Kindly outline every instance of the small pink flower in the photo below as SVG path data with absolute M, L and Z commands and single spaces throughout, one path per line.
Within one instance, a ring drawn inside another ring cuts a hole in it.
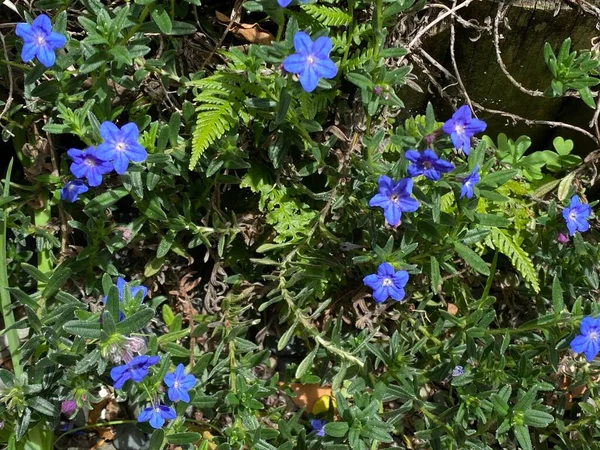
M 567 235 L 563 233 L 559 233 L 556 239 L 557 242 L 562 244 L 566 244 L 569 240 L 568 236 Z
M 73 414 L 77 409 L 77 405 L 75 401 L 75 400 L 70 399 L 72 400 L 66 400 L 62 402 L 61 407 L 61 412 L 67 416 L 72 416 Z

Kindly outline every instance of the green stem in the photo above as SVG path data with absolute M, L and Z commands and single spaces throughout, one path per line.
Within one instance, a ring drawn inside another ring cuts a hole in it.
M 489 294 L 495 275 L 498 258 L 498 250 L 496 250 L 493 259 L 492 264 L 490 269 L 490 273 L 481 298 L 480 301 L 485 301 L 487 298 Z
M 4 321 L 5 328 L 9 328 L 15 324 L 10 295 L 7 289 L 9 287 L 8 280 L 7 261 L 6 242 L 8 215 L 8 203 L 3 208 L 0 224 L 0 304 Z M 16 329 L 10 329 L 7 333 L 8 346 L 15 375 L 19 376 L 23 373 L 21 365 L 18 351 L 20 344 L 18 334 Z M 4 183 L 3 198 L 9 197 L 9 184 L 13 162 L 11 158 L 7 171 Z
M 341 63 L 339 68 L 344 68 L 348 58 L 351 45 L 352 45 L 352 39 L 354 31 L 355 23 L 353 15 L 354 15 L 354 0 L 348 0 L 348 4 L 349 14 L 352 18 L 352 21 L 349 28 L 348 35 L 348 40 L 344 51 L 344 55 Z
M 42 198 L 43 204 L 42 208 L 34 211 L 34 222 L 37 227 L 42 228 L 46 226 L 51 219 L 51 206 L 46 193 L 43 199 Z M 37 254 L 38 259 L 37 264 L 39 270 L 43 273 L 48 274 L 52 269 L 52 262 L 49 249 L 43 249 Z M 41 315 L 45 306 L 45 298 L 41 295 L 39 302 L 38 315 Z M 45 287 L 45 283 L 39 281 L 37 287 L 39 291 L 43 291 Z
M 382 6 L 383 0 L 376 0 L 376 21 L 375 44 L 375 55 L 374 59 L 377 60 L 382 45 L 383 27 L 383 10 Z

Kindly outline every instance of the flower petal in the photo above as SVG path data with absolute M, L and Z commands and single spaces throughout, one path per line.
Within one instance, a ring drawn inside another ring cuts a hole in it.
M 295 35 L 293 40 L 294 42 L 294 47 L 297 53 L 306 56 L 310 54 L 312 49 L 313 42 L 309 35 L 302 31 L 298 31 Z
M 337 75 L 338 69 L 334 62 L 330 59 L 316 59 L 313 67 L 315 72 L 318 77 L 328 79 L 332 79 Z
M 137 124 L 133 122 L 130 122 L 121 127 L 121 133 L 125 140 L 129 143 L 137 143 L 139 136 L 139 130 Z
M 381 194 L 376 194 L 369 202 L 369 206 L 372 207 L 385 207 L 390 201 L 389 197 L 387 197 Z
M 327 59 L 333 47 L 333 42 L 329 37 L 325 36 L 321 36 L 315 40 L 312 44 L 311 53 L 319 59 Z
M 381 282 L 380 277 L 376 274 L 370 274 L 372 275 L 365 276 L 363 279 L 363 283 L 367 286 L 374 290 L 381 286 Z
M 380 193 L 385 195 L 389 198 L 391 196 L 391 192 L 395 184 L 393 180 L 389 177 L 385 175 L 381 175 L 383 176 L 380 176 L 378 182 L 378 186 Z
M 43 14 L 42 14 L 37 17 L 34 20 L 32 24 L 34 29 L 39 29 L 43 31 L 44 33 L 49 34 L 52 32 L 52 25 L 50 19 L 47 15 Z
M 382 286 L 379 287 L 379 288 L 374 291 L 372 295 L 374 299 L 377 303 L 381 303 L 385 301 L 389 297 L 388 293 L 388 289 Z
M 164 419 L 169 420 L 173 420 L 177 418 L 177 415 L 175 411 L 171 408 L 164 405 L 159 405 L 158 408 L 160 409 L 160 413 Z
M 385 206 L 384 211 L 384 216 L 387 222 L 393 227 L 397 226 L 400 222 L 402 212 L 400 207 L 396 204 L 391 202 Z
M 596 319 L 595 319 L 590 316 L 585 316 L 582 320 L 580 324 L 580 330 L 583 335 L 588 335 L 591 330 L 597 326 L 596 323 Z
M 303 72 L 306 68 L 306 56 L 297 53 L 288 56 L 284 59 L 283 64 L 283 68 L 288 72 L 295 74 L 299 74 Z
M 117 174 L 122 175 L 126 172 L 129 164 L 129 160 L 126 155 L 122 152 L 115 152 L 114 154 L 113 165 L 115 170 Z
M 23 62 L 28 62 L 30 61 L 37 55 L 39 48 L 37 45 L 31 42 L 28 42 L 23 45 L 21 52 L 21 58 Z
M 465 130 L 465 134 L 469 136 L 472 136 L 479 133 L 484 131 L 487 127 L 487 125 L 484 121 L 477 119 L 472 119 L 469 123 L 465 125 L 464 130 Z
M 410 164 L 407 169 L 407 174 L 411 177 L 415 177 L 423 174 L 423 169 L 419 168 L 416 164 Z
M 395 286 L 391 286 L 390 285 L 389 290 L 390 297 L 396 301 L 400 301 L 404 299 L 405 295 L 405 293 L 404 289 Z
M 423 171 L 423 175 L 428 179 L 434 181 L 438 181 L 440 178 L 440 173 L 436 170 L 435 166 L 430 168 L 426 169 Z
M 174 373 L 166 373 L 163 380 L 167 387 L 172 387 L 174 384 L 176 379 Z
M 399 181 L 396 184 L 393 189 L 393 191 L 399 194 L 404 194 L 402 195 L 407 196 L 412 193 L 413 185 L 413 180 L 410 178 L 404 178 Z
M 162 417 L 163 416 L 155 411 L 154 411 L 149 421 L 149 423 L 153 428 L 157 429 L 161 428 L 164 424 L 166 420 Z
M 299 79 L 302 86 L 305 91 L 309 93 L 314 91 L 318 84 L 318 78 L 314 70 L 310 67 L 306 67 L 306 69 L 299 75 Z
M 56 49 L 62 48 L 66 43 L 66 37 L 58 33 L 53 32 L 46 38 L 46 42 L 48 46 L 55 50 Z
M 394 285 L 398 287 L 403 287 L 407 284 L 409 277 L 409 275 L 407 271 L 401 270 L 394 273 L 393 279 Z
M 100 134 L 105 142 L 116 142 L 122 139 L 121 131 L 118 128 L 114 123 L 108 121 L 104 121 L 100 126 Z
M 398 203 L 400 207 L 400 209 L 404 212 L 412 212 L 416 211 L 419 207 L 420 203 L 415 199 L 411 197 L 403 197 L 399 199 Z
M 128 159 L 133 162 L 138 163 L 144 162 L 147 157 L 147 153 L 144 147 L 136 142 L 135 143 L 129 144 L 125 153 Z
M 450 162 L 445 160 L 439 159 L 438 160 L 434 162 L 434 166 L 437 171 L 443 173 L 447 173 L 452 171 L 456 167 Z
M 421 159 L 421 155 L 418 151 L 414 150 L 409 150 L 405 152 L 405 158 L 414 163 L 416 163 Z
M 471 111 L 468 105 L 463 105 L 453 114 L 452 118 L 456 121 L 464 122 L 468 122 L 470 121 L 472 116 Z
M 150 407 L 151 408 L 146 408 L 140 412 L 139 416 L 138 417 L 138 422 L 145 422 L 150 420 L 154 412 L 154 409 Z
M 278 0 L 278 3 L 280 7 L 286 7 L 290 4 L 292 0 Z
M 385 277 L 392 277 L 395 275 L 395 271 L 394 267 L 390 264 L 386 262 L 379 264 L 378 271 L 378 275 L 380 278 Z
M 51 68 L 54 64 L 56 59 L 55 52 L 48 45 L 44 45 L 38 47 L 37 57 L 40 63 L 46 67 Z
M 589 340 L 587 346 L 584 351 L 585 356 L 588 362 L 592 361 L 596 356 L 600 350 L 600 342 L 596 341 Z
M 31 25 L 27 23 L 18 23 L 15 30 L 15 34 L 20 37 L 25 41 L 32 41 L 34 38 L 34 33 L 33 29 Z

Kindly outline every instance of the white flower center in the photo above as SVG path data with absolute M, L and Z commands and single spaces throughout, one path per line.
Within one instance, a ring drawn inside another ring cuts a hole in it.
M 41 46 L 46 44 L 45 38 L 42 34 L 38 34 L 36 37 L 37 44 Z
M 180 387 L 180 383 L 179 381 L 175 381 L 173 385 L 174 388 L 177 389 Z
M 464 182 L 464 184 L 466 187 L 470 187 L 472 183 L 470 180 L 468 180 Z
M 455 126 L 455 130 L 457 134 L 463 134 L 464 132 L 464 126 L 462 124 L 458 124 Z
M 312 65 L 315 63 L 315 60 L 313 56 L 311 55 L 309 55 L 306 60 L 307 62 L 307 64 Z
M 154 409 L 156 413 L 160 413 L 160 408 L 157 407 Z
M 393 194 L 390 198 L 390 202 L 391 201 L 395 203 L 397 203 L 399 199 L 399 196 L 397 194 Z
M 69 184 L 67 188 L 70 190 L 73 190 L 75 187 L 75 185 L 73 184 Z
M 391 286 L 393 284 L 391 279 L 389 278 L 384 278 L 383 283 L 382 281 L 383 286 Z
M 571 211 L 569 214 L 569 218 L 572 220 L 576 220 L 576 217 L 577 215 L 575 211 Z
M 593 342 L 596 342 L 598 340 L 599 336 L 598 332 L 594 331 L 589 334 L 588 339 Z
M 116 144 L 116 149 L 119 151 L 124 151 L 126 148 L 126 146 L 124 142 L 120 142 Z
M 95 160 L 92 158 L 86 158 L 84 163 L 89 167 L 94 167 L 96 164 Z

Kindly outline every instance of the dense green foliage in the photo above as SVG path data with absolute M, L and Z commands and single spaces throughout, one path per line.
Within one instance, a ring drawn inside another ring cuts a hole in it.
M 544 149 L 526 136 L 486 135 L 474 140 L 469 156 L 456 149 L 441 127 L 446 120 L 431 103 L 422 114 L 399 120 L 406 80 L 416 80 L 402 47 L 388 45 L 389 35 L 402 14 L 417 14 L 428 2 L 409 0 L 325 0 L 281 9 L 275 0 L 244 1 L 244 10 L 276 35 L 271 44 L 232 45 L 229 39 L 213 54 L 214 43 L 198 45 L 200 1 L 137 0 L 106 5 L 97 0 L 39 0 L 30 12 L 17 5 L 23 23 L 44 12 L 52 18 L 53 30 L 69 37 L 52 68 L 20 61 L 21 40 L 5 36 L 7 57 L 0 64 L 5 80 L 11 80 L 11 101 L 2 115 L 3 137 L 16 158 L 2 170 L 3 197 L 0 201 L 0 289 L 8 357 L 0 371 L 0 444 L 12 449 L 52 449 L 50 433 L 68 418 L 60 415 L 61 401 L 75 400 L 79 410 L 92 409 L 103 386 L 122 404 L 120 419 L 134 419 L 156 394 L 164 397 L 163 377 L 181 362 L 198 380 L 189 403 L 174 404 L 178 417 L 155 431 L 146 422 L 137 425 L 151 436 L 151 450 L 175 443 L 184 449 L 480 449 L 519 448 L 595 449 L 600 435 L 599 366 L 568 348 L 584 316 L 599 314 L 600 236 L 592 216 L 589 231 L 567 238 L 562 211 L 574 195 L 584 200 L 589 181 L 571 140 L 556 137 L 552 149 Z M 104 121 L 137 124 L 148 158 L 120 175 L 110 174 L 71 204 L 61 199 L 61 188 L 71 177 L 67 149 L 99 145 Z M 421 205 L 396 227 L 386 225 L 381 209 L 368 207 L 382 174 L 397 180 L 407 177 L 406 150 L 429 148 L 456 167 L 437 182 L 417 176 L 412 193 Z M 299 30 L 331 38 L 338 75 L 307 94 L 294 76 L 280 68 Z M 549 45 L 541 56 L 555 76 L 547 96 L 578 90 L 582 101 L 595 108 L 597 55 L 587 51 L 573 54 L 566 43 L 556 57 Z M 162 357 L 143 382 L 112 391 L 115 356 L 131 335 L 145 338 L 148 354 Z M 410 274 L 403 302 L 375 303 L 361 280 L 385 261 Z M 330 386 L 336 401 L 330 408 L 299 410 L 289 400 L 298 384 Z M 481 178 L 472 199 L 461 198 L 461 183 L 478 165 Z M 146 299 L 126 289 L 119 303 L 118 276 L 150 290 Z M 325 418 L 324 437 L 311 432 L 310 421 Z

